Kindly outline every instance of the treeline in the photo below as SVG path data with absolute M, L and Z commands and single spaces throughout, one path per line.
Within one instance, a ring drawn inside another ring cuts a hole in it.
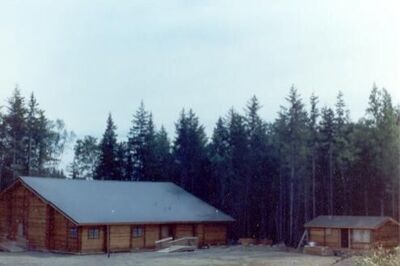
M 170 138 L 163 127 L 157 128 L 154 124 L 152 115 L 142 104 L 133 116 L 129 133 L 124 140 L 116 135 L 116 127 L 110 114 L 106 123 L 106 129 L 100 140 L 90 135 L 77 140 L 74 149 L 74 159 L 69 168 L 69 174 L 73 178 L 110 180 L 149 181 L 172 181 L 236 218 L 230 230 L 231 238 L 248 237 L 271 238 L 277 242 L 284 241 L 288 244 L 296 244 L 302 234 L 304 222 L 320 214 L 377 215 L 399 216 L 400 142 L 400 108 L 394 105 L 388 92 L 373 86 L 365 116 L 356 122 L 352 121 L 342 93 L 338 94 L 336 103 L 332 106 L 319 106 L 317 95 L 312 95 L 307 101 L 302 98 L 293 86 L 275 121 L 267 122 L 258 114 L 262 107 L 256 97 L 250 98 L 242 113 L 232 109 L 218 119 L 211 137 L 207 138 L 204 128 L 193 110 L 182 110 L 175 125 L 176 129 L 175 135 Z
M 224 116 L 218 119 L 210 140 L 208 140 L 203 127 L 192 110 L 182 111 L 176 125 L 176 133 L 171 141 L 164 128 L 156 129 L 150 112 L 146 111 L 143 102 L 134 116 L 129 134 L 125 141 L 118 141 L 112 117 L 108 116 L 106 132 L 99 141 L 89 135 L 77 141 L 75 148 L 75 159 L 71 166 L 72 177 L 119 180 L 146 181 L 171 181 L 227 212 L 237 220 L 232 226 L 231 237 L 268 237 L 291 244 L 297 243 L 301 235 L 304 222 L 319 214 L 380 215 L 398 216 L 399 180 L 399 135 L 399 108 L 392 104 L 391 97 L 386 90 L 374 87 L 369 98 L 369 105 L 365 116 L 357 122 L 352 122 L 342 93 L 338 93 L 336 105 L 319 107 L 317 96 L 313 95 L 309 100 L 308 109 L 296 89 L 292 88 L 275 121 L 271 123 L 263 120 L 259 113 L 261 106 L 255 96 L 249 101 L 242 114 L 232 109 Z
M 6 101 L 6 105 L 0 107 L 0 190 L 12 182 L 16 176 L 23 175 L 34 175 L 58 177 L 64 177 L 64 173 L 59 166 L 62 154 L 66 145 L 73 137 L 73 133 L 67 131 L 62 120 L 50 120 L 39 106 L 39 105 L 33 93 L 27 100 L 22 96 L 19 89 L 15 89 L 13 95 Z

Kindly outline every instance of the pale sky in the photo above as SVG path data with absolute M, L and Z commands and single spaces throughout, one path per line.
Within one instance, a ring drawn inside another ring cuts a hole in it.
M 131 124 L 132 116 L 142 99 L 148 110 L 152 111 L 157 125 L 164 124 L 170 133 L 174 133 L 174 124 L 182 108 L 193 108 L 210 134 L 219 115 L 225 115 L 232 105 L 241 112 L 249 97 L 256 94 L 263 106 L 261 115 L 270 122 L 274 119 L 292 84 L 297 87 L 305 100 L 314 92 L 320 97 L 321 104 L 333 105 L 339 89 L 343 91 L 353 119 L 357 119 L 364 114 L 371 88 L 374 82 L 380 87 L 384 87 L 392 94 L 395 103 L 400 103 L 400 1 L 338 0 L 249 1 L 219 0 L 142 1 L 122 0 L 116 1 L 48 0 L 34 1 L 0 0 L 0 97 L 1 105 L 10 96 L 17 83 L 25 96 L 34 91 L 41 106 L 51 119 L 60 118 L 80 137 L 89 134 L 99 137 L 104 131 L 107 114 L 111 112 L 118 127 L 119 137 L 124 138 Z

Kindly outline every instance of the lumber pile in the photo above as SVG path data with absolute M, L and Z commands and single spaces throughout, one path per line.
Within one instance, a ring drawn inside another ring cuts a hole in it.
M 188 246 L 176 245 L 172 245 L 172 246 L 159 250 L 158 252 L 166 253 L 183 252 L 188 252 L 196 250 L 194 246 Z
M 196 248 L 198 247 L 198 237 L 184 237 L 173 240 L 173 238 L 172 237 L 168 237 L 160 240 L 155 241 L 155 245 L 157 249 L 162 249 L 167 248 L 173 246 L 192 246 Z
M 156 250 L 157 249 L 163 249 L 168 247 L 171 246 L 170 243 L 173 239 L 172 237 L 167 237 L 169 238 L 165 238 L 155 241 Z
M 190 251 L 194 251 L 198 246 L 198 238 L 196 237 L 184 237 L 174 240 L 170 236 L 169 238 L 165 238 L 157 241 L 155 241 L 156 248 L 161 252 L 168 253 L 177 252 Z

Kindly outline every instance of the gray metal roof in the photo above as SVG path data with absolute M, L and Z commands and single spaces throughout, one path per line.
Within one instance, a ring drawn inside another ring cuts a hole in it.
M 92 181 L 50 178 L 36 177 L 21 177 L 22 182 L 66 215 L 79 224 L 107 224 L 130 223 L 162 223 L 185 222 L 227 222 L 234 221 L 234 219 L 189 193 L 173 183 L 165 182 L 134 182 L 112 181 Z
M 306 227 L 311 227 L 334 228 L 349 228 L 372 229 L 376 229 L 387 222 L 390 221 L 399 224 L 395 220 L 389 217 L 381 216 L 319 216 L 303 225 Z

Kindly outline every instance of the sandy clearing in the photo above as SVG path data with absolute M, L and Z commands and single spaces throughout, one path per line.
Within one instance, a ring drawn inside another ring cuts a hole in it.
M 239 246 L 232 246 L 230 247 L 217 247 L 209 249 L 198 250 L 193 252 L 176 253 L 168 254 L 155 252 L 123 253 L 112 254 L 110 258 L 105 255 L 64 255 L 48 253 L 31 252 L 19 253 L 5 253 L 0 252 L 0 265 L 58 265 L 82 265 L 86 266 L 111 265 L 162 265 L 166 266 L 185 265 L 207 266 L 208 265 L 230 265 L 267 266 L 284 265 L 293 266 L 297 265 L 322 266 L 333 265 L 339 259 L 336 257 L 323 257 L 278 251 L 268 247 L 260 246 L 245 247 Z

